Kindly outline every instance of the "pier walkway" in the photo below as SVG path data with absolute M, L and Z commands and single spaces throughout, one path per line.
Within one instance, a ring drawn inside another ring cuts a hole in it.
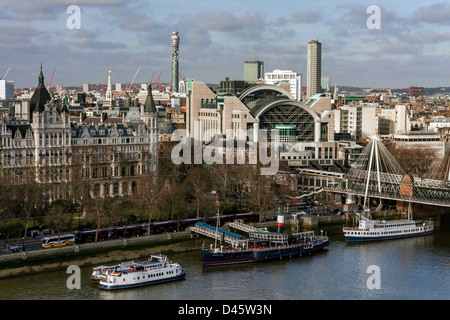
M 246 241 L 243 236 L 212 226 L 202 222 L 197 222 L 196 224 L 188 229 L 192 233 L 196 233 L 205 236 L 231 244 L 236 246 L 240 243 Z
M 268 232 L 267 228 L 260 228 L 254 227 L 244 223 L 241 219 L 237 219 L 237 220 L 225 224 L 225 226 L 248 233 L 257 232 Z

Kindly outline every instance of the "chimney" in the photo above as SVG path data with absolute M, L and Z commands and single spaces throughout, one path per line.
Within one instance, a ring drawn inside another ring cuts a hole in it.
M 283 232 L 284 220 L 284 216 L 280 213 L 282 212 L 278 212 L 277 221 L 277 233 L 278 233 L 282 234 Z

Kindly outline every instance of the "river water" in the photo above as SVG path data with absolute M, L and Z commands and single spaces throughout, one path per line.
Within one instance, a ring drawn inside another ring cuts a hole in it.
M 64 270 L 0 280 L 0 300 L 43 299 L 88 300 L 141 300 L 264 300 L 331 299 L 374 300 L 383 299 L 450 300 L 450 222 L 435 229 L 434 234 L 426 236 L 380 242 L 353 244 L 345 243 L 343 234 L 330 236 L 330 245 L 328 249 L 310 256 L 266 262 L 237 265 L 202 268 L 200 251 L 168 255 L 170 259 L 180 263 L 187 272 L 187 276 L 185 280 L 120 291 L 104 291 L 90 283 L 91 268 L 81 268 L 81 289 L 68 289 L 66 283 L 70 275 Z M 374 283 L 379 284 L 379 289 L 369 289 L 367 282 L 369 277 L 379 276 Z M 380 271 L 374 274 L 367 272 L 370 266 L 378 266 Z

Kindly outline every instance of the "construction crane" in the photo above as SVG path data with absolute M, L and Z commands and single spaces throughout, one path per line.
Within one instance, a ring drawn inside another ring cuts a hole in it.
M 141 69 L 140 65 L 138 69 L 137 68 L 135 75 L 134 73 L 133 81 L 132 79 L 130 85 L 129 90 L 131 90 L 132 85 L 133 87 L 134 81 L 134 79 L 135 81 L 138 73 L 139 73 L 139 69 L 140 71 Z
M 4 75 L 3 76 L 2 75 L 0 79 L 6 80 L 6 77 L 11 68 L 9 67 Z
M 408 90 L 409 92 L 411 97 L 414 97 L 414 92 L 418 92 L 419 94 L 422 93 L 423 95 L 423 88 L 415 86 L 411 86 L 410 88 L 396 88 L 391 90 Z
M 56 67 L 54 67 L 52 74 L 51 79 L 48 86 L 47 87 L 48 92 L 51 86 L 55 71 Z
M 181 67 L 179 74 L 180 78 L 184 81 L 186 80 L 186 76 L 183 76 L 182 73 L 183 67 Z
M 155 72 L 153 72 L 152 75 L 150 82 L 150 83 L 152 86 L 153 88 L 153 80 Z
M 156 74 L 157 78 L 157 82 L 156 83 L 158 86 L 158 90 L 161 91 L 162 89 L 162 81 L 161 83 L 160 79 L 162 72 L 161 70 L 159 74 Z
M 139 66 L 132 80 L 132 81 L 127 83 L 124 89 L 124 91 L 126 90 L 130 91 L 139 72 L 141 68 L 141 66 Z

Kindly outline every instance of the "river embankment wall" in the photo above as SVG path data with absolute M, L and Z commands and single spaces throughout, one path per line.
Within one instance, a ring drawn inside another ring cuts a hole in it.
M 127 261 L 139 259 L 146 259 L 152 254 L 156 254 L 160 253 L 167 254 L 181 252 L 185 252 L 201 249 L 202 243 L 201 238 L 193 239 L 189 230 L 184 232 L 166 233 L 145 237 L 122 239 L 82 244 L 58 248 L 37 250 L 4 255 L 0 256 L 0 279 L 5 278 L 29 274 L 66 269 L 69 265 L 75 265 L 80 267 L 101 265 L 123 261 Z

